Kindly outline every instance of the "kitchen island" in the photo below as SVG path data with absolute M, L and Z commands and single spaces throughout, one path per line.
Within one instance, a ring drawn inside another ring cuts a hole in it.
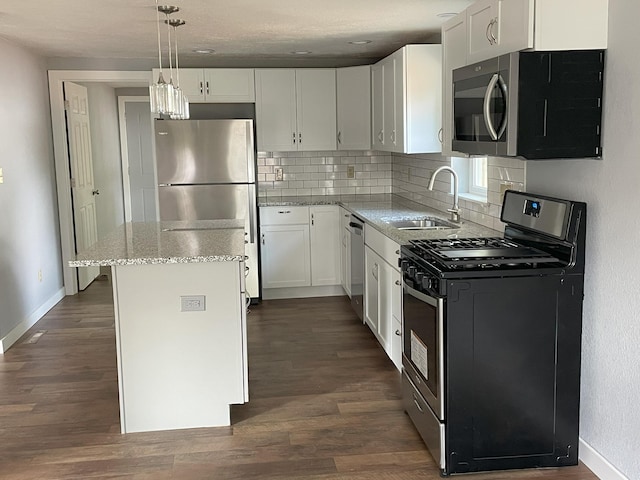
M 230 425 L 230 405 L 248 402 L 248 389 L 245 290 L 244 222 L 235 220 L 219 221 L 126 223 L 68 263 L 72 267 L 109 266 L 112 272 L 121 429 L 121 433 Z

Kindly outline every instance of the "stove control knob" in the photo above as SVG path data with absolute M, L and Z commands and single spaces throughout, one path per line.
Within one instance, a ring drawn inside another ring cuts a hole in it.
M 431 286 L 432 282 L 432 279 L 428 277 L 424 277 L 422 281 L 422 287 L 427 290 L 429 290 Z
M 417 269 L 415 266 L 409 266 L 407 270 L 408 276 L 411 278 L 415 278 L 416 273 Z
M 424 273 L 419 271 L 414 276 L 416 283 L 421 284 L 422 284 L 423 279 L 424 277 Z
M 401 260 L 399 265 L 401 269 L 402 272 L 406 272 L 408 268 L 409 264 L 410 263 L 406 260 Z

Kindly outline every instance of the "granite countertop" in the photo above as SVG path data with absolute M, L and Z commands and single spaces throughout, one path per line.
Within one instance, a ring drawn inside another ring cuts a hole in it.
M 245 241 L 244 220 L 215 220 L 215 221 L 181 222 L 136 222 L 123 224 L 104 238 L 88 249 L 76 255 L 76 259 L 68 262 L 70 267 L 188 263 L 231 261 L 243 261 Z
M 380 194 L 378 195 L 353 195 L 273 197 L 259 198 L 259 206 L 286 206 L 327 205 L 336 204 L 342 206 L 388 237 L 400 244 L 407 244 L 410 240 L 423 239 L 456 238 L 485 237 L 503 237 L 502 232 L 497 231 L 469 221 L 464 220 L 460 223 L 459 228 L 442 230 L 400 230 L 390 225 L 384 221 L 406 219 L 420 217 L 435 217 L 445 220 L 449 219 L 448 213 L 433 209 L 392 194 Z

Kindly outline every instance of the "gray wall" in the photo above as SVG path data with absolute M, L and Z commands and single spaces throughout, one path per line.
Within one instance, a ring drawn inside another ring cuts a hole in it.
M 46 65 L 43 59 L 24 49 L 0 39 L 0 64 L 5 65 L 0 76 L 0 102 L 2 109 L 0 120 L 0 166 L 4 174 L 4 182 L 0 187 L 0 340 L 17 326 L 23 323 L 45 304 L 58 294 L 63 287 L 57 209 Z M 42 282 L 38 277 L 38 270 L 42 270 Z
M 96 207 L 98 234 L 98 239 L 102 238 L 116 227 L 124 222 L 124 214 L 121 161 L 118 110 L 116 92 L 114 88 L 100 83 L 86 83 L 88 93 L 91 130 L 92 152 L 95 184 L 100 193 L 96 198 Z
M 640 187 L 640 64 L 637 50 L 640 43 L 640 33 L 635 20 L 640 17 L 640 3 L 635 0 L 609 1 L 609 47 L 606 60 L 603 136 L 604 157 L 601 161 L 591 160 L 527 162 L 527 188 L 532 191 L 582 200 L 588 203 L 587 265 L 585 287 L 582 376 L 581 437 L 630 479 L 640 479 L 640 432 L 640 410 L 638 403 L 640 387 L 640 296 L 637 289 L 640 284 L 640 216 L 637 212 L 635 198 Z

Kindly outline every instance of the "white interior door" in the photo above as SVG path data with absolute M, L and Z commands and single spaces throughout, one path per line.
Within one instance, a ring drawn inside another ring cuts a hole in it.
M 120 97 L 119 102 L 122 157 L 123 161 L 123 176 L 125 200 L 125 217 L 127 222 L 153 222 L 157 220 L 156 197 L 156 188 L 152 139 L 152 125 L 149 101 L 144 97 Z
M 85 250 L 94 244 L 97 240 L 96 201 L 95 196 L 100 193 L 96 190 L 94 182 L 87 88 L 68 82 L 64 82 L 64 92 L 65 98 L 71 180 L 75 243 L 77 252 Z M 100 273 L 99 267 L 84 267 L 78 269 L 78 290 L 84 290 Z

